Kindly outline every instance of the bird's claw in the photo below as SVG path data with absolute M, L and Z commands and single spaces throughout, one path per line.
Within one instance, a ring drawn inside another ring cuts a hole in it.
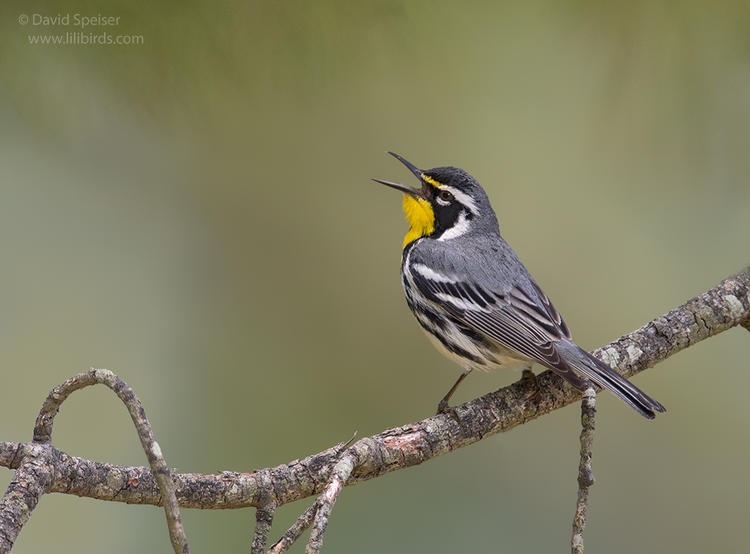
M 450 406 L 449 405 L 447 399 L 443 398 L 439 403 L 437 408 L 436 415 L 446 414 L 451 416 L 454 420 L 458 421 L 458 416 L 455 408 Z

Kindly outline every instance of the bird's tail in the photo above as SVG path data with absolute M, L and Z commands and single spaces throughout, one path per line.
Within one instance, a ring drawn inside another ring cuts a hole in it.
M 651 419 L 655 418 L 655 412 L 666 412 L 665 408 L 658 401 L 654 400 L 607 365 L 573 343 L 565 340 L 565 348 L 568 352 L 564 359 L 573 369 L 603 388 L 607 389 L 628 404 L 645 417 Z M 559 350 L 563 343 L 559 343 L 558 348 Z

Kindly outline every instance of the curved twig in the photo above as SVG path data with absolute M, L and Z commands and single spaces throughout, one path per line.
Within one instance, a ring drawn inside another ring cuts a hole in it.
M 176 494 L 176 488 L 158 443 L 155 438 L 141 402 L 130 387 L 112 372 L 106 369 L 93 369 L 89 371 L 76 375 L 53 389 L 45 400 L 34 427 L 33 440 L 38 443 L 50 444 L 54 419 L 62 404 L 70 394 L 77 390 L 96 384 L 103 384 L 110 388 L 126 406 L 136 429 L 150 466 L 152 474 L 155 476 L 162 499 L 159 503 L 164 506 L 170 538 L 175 554 L 187 554 L 189 549 L 182 524 Z

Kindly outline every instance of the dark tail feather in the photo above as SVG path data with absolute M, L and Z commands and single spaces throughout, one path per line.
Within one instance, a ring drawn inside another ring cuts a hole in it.
M 665 412 L 666 410 L 660 403 L 650 397 L 611 368 L 582 349 L 574 345 L 579 352 L 579 356 L 566 357 L 565 361 L 577 371 L 601 387 L 607 389 L 628 404 L 645 417 L 651 419 L 655 417 L 655 412 Z

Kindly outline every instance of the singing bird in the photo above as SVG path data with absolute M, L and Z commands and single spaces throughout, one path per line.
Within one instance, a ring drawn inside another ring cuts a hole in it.
M 389 152 L 409 169 L 420 181 L 418 188 L 379 179 L 374 180 L 404 193 L 403 206 L 409 226 L 403 245 L 401 278 L 407 304 L 434 345 L 464 370 L 438 406 L 438 412 L 447 412 L 449 399 L 464 378 L 474 369 L 516 368 L 528 369 L 536 362 L 552 370 L 581 391 L 587 389 L 589 381 L 612 392 L 649 420 L 666 409 L 605 364 L 574 343 L 569 329 L 549 299 L 500 234 L 498 222 L 487 195 L 478 182 L 466 172 L 453 166 L 421 170 L 397 154 Z

